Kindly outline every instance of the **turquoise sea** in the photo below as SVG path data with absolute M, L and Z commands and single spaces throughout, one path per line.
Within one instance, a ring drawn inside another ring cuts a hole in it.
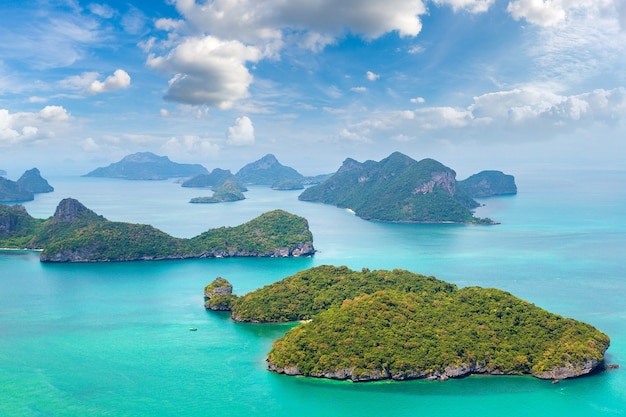
M 212 205 L 190 205 L 187 200 L 208 192 L 183 188 L 172 181 L 147 182 L 73 177 L 48 178 L 56 192 L 39 196 L 24 205 L 34 217 L 50 217 L 61 198 L 72 197 L 111 220 L 151 224 L 175 236 L 190 237 L 213 227 L 236 225 L 277 207 L 308 218 L 318 253 L 310 259 L 219 259 L 95 264 L 41 264 L 35 251 L 0 251 L 0 416 L 338 416 L 357 415 L 420 416 L 626 416 L 626 171 L 531 171 L 516 174 L 519 195 L 485 199 L 478 213 L 502 222 L 496 226 L 382 224 L 362 220 L 339 208 L 297 201 L 298 191 L 273 191 L 265 187 L 252 187 L 243 202 Z M 402 268 L 466 286 L 473 285 L 502 288 L 547 310 L 592 324 L 612 338 L 606 361 L 623 367 L 556 384 L 527 377 L 474 376 L 458 380 L 358 383 L 287 377 L 266 372 L 263 360 L 273 341 L 292 326 L 233 323 L 226 314 L 206 312 L 203 307 L 203 287 L 219 275 L 229 279 L 239 295 L 307 268 L 323 264 L 346 265 L 357 270 Z

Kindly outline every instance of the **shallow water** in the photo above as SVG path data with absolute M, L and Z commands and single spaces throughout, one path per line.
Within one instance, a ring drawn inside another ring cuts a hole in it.
M 126 416 L 222 415 L 299 416 L 377 414 L 497 416 L 562 415 L 575 416 L 626 415 L 626 292 L 624 263 L 626 256 L 626 172 L 564 172 L 517 175 L 519 195 L 486 199 L 478 214 L 503 222 L 497 226 L 379 224 L 362 220 L 342 209 L 297 201 L 298 190 L 282 192 L 252 186 L 245 201 L 211 205 L 188 204 L 190 198 L 209 193 L 198 189 L 185 189 L 170 181 L 148 182 L 85 178 L 48 178 L 56 190 L 24 205 L 34 217 L 48 218 L 62 198 L 73 197 L 110 220 L 148 223 L 178 237 L 191 237 L 209 228 L 239 224 L 269 210 L 281 208 L 308 218 L 318 253 L 310 259 L 220 259 L 94 264 L 40 264 L 37 253 L 13 251 L 0 253 L 0 416 L 72 416 L 95 415 Z M 498 287 L 556 313 L 588 322 L 612 337 L 607 361 L 622 364 L 622 368 L 556 384 L 527 377 L 471 377 L 458 380 L 363 383 L 340 382 L 287 377 L 266 372 L 263 360 L 273 341 L 292 325 L 255 325 L 234 323 L 226 315 L 204 311 L 202 288 L 217 276 L 227 277 L 239 295 L 321 263 L 375 269 L 403 268 L 466 286 Z

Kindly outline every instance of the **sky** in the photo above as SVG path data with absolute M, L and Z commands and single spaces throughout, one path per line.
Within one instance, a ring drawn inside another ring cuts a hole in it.
M 0 0 L 0 166 L 15 180 L 27 169 L 38 167 L 44 175 L 80 175 L 139 151 L 149 151 L 181 163 L 199 163 L 208 168 L 237 169 L 269 153 L 306 175 L 335 172 L 346 158 L 381 160 L 396 150 L 416 159 L 433 158 L 456 170 L 458 180 L 487 168 L 513 173 L 551 168 L 625 169 L 626 155 L 626 0 L 152 0 L 146 1 Z

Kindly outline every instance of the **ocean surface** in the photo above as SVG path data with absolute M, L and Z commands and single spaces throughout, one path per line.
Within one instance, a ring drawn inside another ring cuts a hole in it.
M 0 416 L 336 416 L 359 415 L 413 416 L 626 416 L 626 171 L 532 171 L 517 174 L 518 195 L 483 199 L 477 214 L 502 222 L 496 226 L 386 224 L 361 220 L 342 208 L 297 201 L 298 191 L 273 191 L 266 187 L 251 187 L 244 201 L 212 205 L 188 204 L 189 198 L 210 194 L 204 190 L 182 188 L 173 181 L 148 182 L 72 177 L 47 178 L 56 192 L 38 195 L 25 205 L 31 216 L 49 218 L 62 198 L 73 197 L 110 220 L 151 224 L 177 237 L 191 237 L 213 227 L 237 225 L 278 207 L 308 218 L 318 252 L 314 257 L 299 259 L 215 259 L 95 264 L 40 264 L 37 251 L 0 251 Z M 499 287 L 550 311 L 590 323 L 612 338 L 606 361 L 621 368 L 554 384 L 529 377 L 474 376 L 457 380 L 359 383 L 288 377 L 266 372 L 264 360 L 272 342 L 293 325 L 259 325 L 235 323 L 224 313 L 207 312 L 203 307 L 203 287 L 219 275 L 228 279 L 240 295 L 307 268 L 323 264 L 346 265 L 356 270 L 402 268 L 465 286 Z

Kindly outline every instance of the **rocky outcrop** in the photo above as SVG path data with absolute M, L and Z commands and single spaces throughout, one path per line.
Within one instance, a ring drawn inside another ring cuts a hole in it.
M 563 366 L 551 369 L 547 371 L 536 374 L 533 375 L 540 379 L 560 380 L 570 378 L 586 375 L 600 369 L 604 369 L 604 362 L 596 359 L 590 359 L 577 366 L 571 363 L 568 363 Z
M 37 168 L 33 168 L 33 169 L 25 171 L 25 173 L 17 180 L 17 184 L 23 189 L 29 191 L 33 193 L 44 193 L 53 192 L 54 188 L 41 176 L 40 172 Z
M 230 311 L 232 303 L 236 297 L 232 295 L 232 285 L 225 278 L 217 277 L 213 282 L 206 286 L 204 290 L 205 308 L 215 311 Z
M 89 209 L 77 200 L 72 198 L 65 198 L 58 205 L 53 216 L 53 222 L 57 223 L 66 222 L 66 223 L 73 222 L 80 220 L 105 220 L 102 216 L 97 215 L 96 213 Z
M 341 369 L 310 374 L 309 377 L 323 378 L 339 380 L 350 380 L 354 382 L 360 382 L 386 380 L 402 381 L 420 379 L 445 381 L 451 378 L 461 378 L 471 375 L 516 375 L 520 373 L 508 372 L 503 372 L 497 369 L 488 370 L 484 365 L 472 364 L 465 364 L 461 365 L 450 365 L 442 371 L 436 370 L 423 371 L 418 370 L 400 373 L 390 373 L 388 369 L 378 369 L 356 375 L 353 369 Z M 586 360 L 582 365 L 577 366 L 570 364 L 537 374 L 532 374 L 535 378 L 555 381 L 587 375 L 596 371 L 603 369 L 603 361 L 593 360 Z M 268 371 L 293 376 L 304 375 L 297 366 L 289 366 L 281 368 L 266 360 Z

